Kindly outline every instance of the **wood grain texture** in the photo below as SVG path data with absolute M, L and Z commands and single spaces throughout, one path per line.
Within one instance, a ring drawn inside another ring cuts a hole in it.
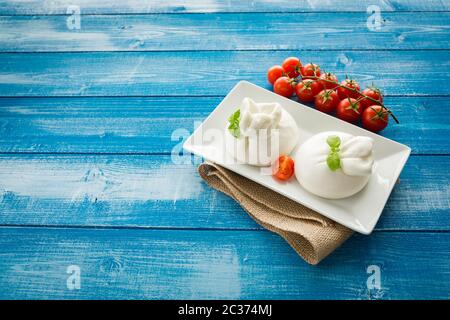
M 449 0 L 383 0 L 344 1 L 240 0 L 109 1 L 89 0 L 0 0 L 0 171 L 0 299 L 90 298 L 99 299 L 165 298 L 338 299 L 450 299 L 450 161 L 448 83 L 450 79 Z M 194 121 L 205 118 L 237 81 L 247 80 L 268 88 L 265 77 L 266 69 L 291 55 L 300 56 L 305 63 L 312 61 L 343 78 L 346 73 L 367 85 L 373 81 L 387 93 L 386 101 L 401 120 L 401 125 L 392 125 L 382 134 L 412 146 L 414 155 L 410 158 L 372 236 L 356 235 L 318 266 L 309 266 L 279 237 L 260 228 L 234 201 L 204 185 L 192 164 L 175 164 L 172 148 L 181 141 L 171 134 L 178 128 L 191 133 Z M 369 32 L 366 24 L 369 4 L 380 7 L 383 24 L 378 32 Z M 81 267 L 81 289 L 72 291 L 66 287 L 68 265 Z M 80 6 L 81 30 L 67 30 L 68 5 Z M 366 284 L 370 264 L 381 268 L 381 289 L 369 290 Z
M 0 98 L 0 152 L 42 152 L 65 153 L 69 152 L 98 153 L 169 153 L 193 132 L 194 126 L 208 116 L 220 102 L 223 97 L 199 97 L 185 98 L 153 97 L 151 98 Z M 436 97 L 388 97 L 385 102 L 394 112 L 400 120 L 400 124 L 391 123 L 382 135 L 410 146 L 414 154 L 450 154 L 450 126 L 448 122 L 450 104 L 446 98 Z
M 0 98 L 0 152 L 90 153 L 169 153 L 192 133 L 196 122 L 202 121 L 220 102 L 223 97 L 191 97 L 187 98 L 171 97 L 131 98 L 76 98 Z M 400 120 L 400 124 L 391 123 L 382 135 L 408 145 L 412 148 L 413 154 L 450 154 L 450 126 L 447 117 L 450 104 L 447 97 L 388 97 L 385 102 L 394 112 Z
M 194 51 L 192 52 L 143 52 L 51 53 L 28 53 L 0 54 L 0 96 L 174 96 L 225 95 L 239 80 L 246 80 L 268 88 L 266 77 L 267 68 L 282 61 L 289 55 L 298 55 L 305 61 L 313 61 L 322 66 L 326 71 L 335 72 L 341 79 L 347 74 L 355 78 L 363 85 L 370 85 L 373 81 L 388 95 L 444 95 L 449 93 L 447 86 L 435 84 L 448 83 L 450 72 L 450 51 L 379 51 L 370 53 L 362 51 L 314 51 L 301 53 L 297 51 L 228 51 L 222 52 Z
M 0 287 L 9 289 L 0 291 L 0 299 L 56 299 L 66 298 L 89 299 L 246 299 L 316 299 L 364 299 L 449 298 L 450 233 L 376 233 L 370 237 L 354 236 L 319 266 L 309 266 L 279 237 L 267 231 L 221 231 L 107 230 L 31 228 L 1 228 L 0 233 Z M 66 283 L 68 276 L 66 270 L 69 265 L 80 266 L 81 290 L 68 290 Z M 368 289 L 366 284 L 369 275 L 366 268 L 371 265 L 379 266 L 381 273 L 381 289 Z M 426 276 L 422 276 L 426 264 Z
M 450 31 L 448 24 L 450 13 L 430 13 L 422 15 L 415 13 L 384 13 L 380 30 L 369 29 L 367 25 L 368 14 L 364 13 L 308 13 L 306 14 L 231 14 L 117 15 L 86 15 L 81 18 L 81 30 L 70 30 L 67 25 L 65 16 L 8 16 L 0 17 L 0 51 L 36 52 L 59 51 L 142 51 L 195 50 L 298 50 L 405 49 L 450 49 Z
M 0 160 L 0 225 L 49 225 L 138 227 L 147 228 L 173 228 L 254 229 L 258 227 L 236 203 L 222 194 L 212 190 L 202 182 L 196 171 L 196 166 L 191 164 L 173 164 L 171 156 L 101 155 L 1 155 Z M 412 156 L 408 162 L 377 226 L 377 230 L 450 230 L 450 217 L 448 210 L 450 206 L 450 190 L 448 182 L 450 171 L 450 156 Z
M 101 0 L 53 0 L 49 1 L 29 0 L 1 0 L 0 5 L 0 14 L 66 14 L 69 5 L 78 5 L 83 13 L 90 14 L 121 13 L 181 13 L 204 12 L 274 12 L 347 11 L 357 11 L 366 12 L 369 5 L 376 5 L 383 11 L 438 11 L 449 10 L 450 6 L 448 0 L 429 0 L 425 1 L 409 0 L 372 0 L 350 1 L 341 0 L 337 1 L 323 0 L 257 0 L 251 1 L 229 0 L 209 0 L 205 1 L 187 0 L 174 0 L 170 1 L 150 0 L 143 1 L 139 0 L 111 0 L 106 2 Z

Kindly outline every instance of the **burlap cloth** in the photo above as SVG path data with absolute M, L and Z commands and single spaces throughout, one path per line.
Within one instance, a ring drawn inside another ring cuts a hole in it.
M 285 239 L 300 256 L 308 263 L 316 265 L 349 238 L 353 232 L 349 229 L 323 216 L 312 210 L 233 172 L 213 163 L 205 162 L 198 167 L 199 174 L 209 186 L 228 195 L 238 202 L 255 221 L 265 228 L 278 234 Z

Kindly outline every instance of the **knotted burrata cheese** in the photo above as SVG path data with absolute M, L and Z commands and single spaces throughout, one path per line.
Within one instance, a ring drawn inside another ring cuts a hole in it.
M 298 128 L 296 123 L 290 114 L 282 108 L 279 103 L 257 103 L 249 98 L 244 98 L 238 111 L 230 117 L 230 121 L 225 129 L 225 139 L 227 152 L 240 162 L 257 166 L 268 166 L 275 162 L 280 155 L 286 155 L 291 153 L 298 141 Z
M 323 132 L 313 136 L 301 145 L 297 151 L 295 157 L 295 175 L 300 184 L 308 191 L 318 196 L 330 199 L 336 199 L 345 198 L 353 195 L 362 190 L 369 180 L 372 173 L 373 161 L 373 139 L 363 136 L 355 136 L 342 132 Z

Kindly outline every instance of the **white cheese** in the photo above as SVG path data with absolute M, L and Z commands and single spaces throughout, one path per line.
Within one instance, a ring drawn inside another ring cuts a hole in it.
M 370 178 L 372 171 L 373 161 L 373 141 L 370 137 L 356 136 L 341 132 L 323 132 L 310 138 L 298 148 L 295 157 L 295 175 L 301 185 L 308 191 L 318 196 L 330 199 L 338 199 L 351 196 L 358 192 L 366 185 Z M 341 142 L 339 148 L 340 168 L 334 171 L 330 169 L 327 163 L 327 158 L 330 152 L 330 147 L 327 142 L 327 138 L 331 136 L 338 136 Z
M 240 107 L 240 120 L 239 127 L 241 135 L 237 138 L 232 135 L 226 127 L 225 132 L 226 149 L 239 162 L 257 166 L 268 166 L 275 162 L 280 155 L 288 155 L 294 148 L 298 140 L 298 128 L 296 123 L 290 114 L 282 108 L 279 103 L 257 103 L 249 98 L 244 98 Z

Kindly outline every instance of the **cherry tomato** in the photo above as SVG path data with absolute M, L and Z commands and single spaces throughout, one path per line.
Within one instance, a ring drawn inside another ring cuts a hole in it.
M 319 66 L 318 65 L 309 63 L 301 68 L 301 74 L 303 79 L 314 79 L 313 76 L 319 77 L 321 75 L 321 71 Z
M 363 127 L 371 131 L 376 132 L 382 131 L 388 124 L 388 111 L 384 108 L 378 105 L 371 105 L 365 109 L 362 115 L 362 123 Z
M 270 67 L 267 73 L 267 77 L 270 84 L 271 83 L 273 85 L 275 81 L 279 78 L 284 75 L 284 70 L 281 66 L 277 65 Z
M 359 102 L 355 99 L 351 98 L 346 98 L 339 103 L 336 110 L 337 112 L 337 116 L 338 118 L 348 122 L 353 123 L 357 122 L 360 118 L 361 117 L 362 107 Z
M 285 181 L 289 179 L 294 173 L 294 161 L 291 157 L 282 155 L 278 158 L 273 169 L 273 174 L 277 179 Z
M 361 98 L 360 102 L 364 109 L 370 106 L 375 105 L 378 103 L 382 104 L 383 102 L 383 97 L 381 92 L 378 88 L 374 87 L 368 87 L 363 90 L 362 93 L 363 94 L 373 99 L 379 101 L 377 102 L 376 102 L 367 98 Z
M 320 76 L 319 84 L 320 82 L 324 88 L 325 89 L 336 89 L 334 88 L 338 87 L 338 80 L 337 76 L 331 73 L 327 72 L 328 73 L 322 73 Z M 331 81 L 335 82 L 336 83 L 328 82 Z
M 322 89 L 321 85 L 316 81 L 309 79 L 305 79 L 300 82 L 296 85 L 295 90 L 297 96 L 300 101 L 307 102 L 313 102 L 315 97 Z
M 295 78 L 299 76 L 300 74 L 300 70 L 302 67 L 301 61 L 298 58 L 294 57 L 290 57 L 286 59 L 285 59 L 282 65 L 282 67 L 287 75 L 287 76 L 291 78 Z
M 354 80 L 350 79 L 346 79 L 341 82 L 341 85 L 343 85 L 349 88 L 351 88 L 358 91 L 359 92 L 355 92 L 346 88 L 340 87 L 337 88 L 338 94 L 341 100 L 343 100 L 349 97 L 354 99 L 358 99 L 360 96 L 360 87 L 358 83 Z
M 285 97 L 290 97 L 293 95 L 295 86 L 296 84 L 294 80 L 289 78 L 290 77 L 282 76 L 275 81 L 273 88 L 275 93 Z
M 337 105 L 339 104 L 340 100 L 336 91 L 334 90 L 322 90 L 315 98 L 315 106 L 317 110 L 327 113 L 330 113 L 336 110 Z

